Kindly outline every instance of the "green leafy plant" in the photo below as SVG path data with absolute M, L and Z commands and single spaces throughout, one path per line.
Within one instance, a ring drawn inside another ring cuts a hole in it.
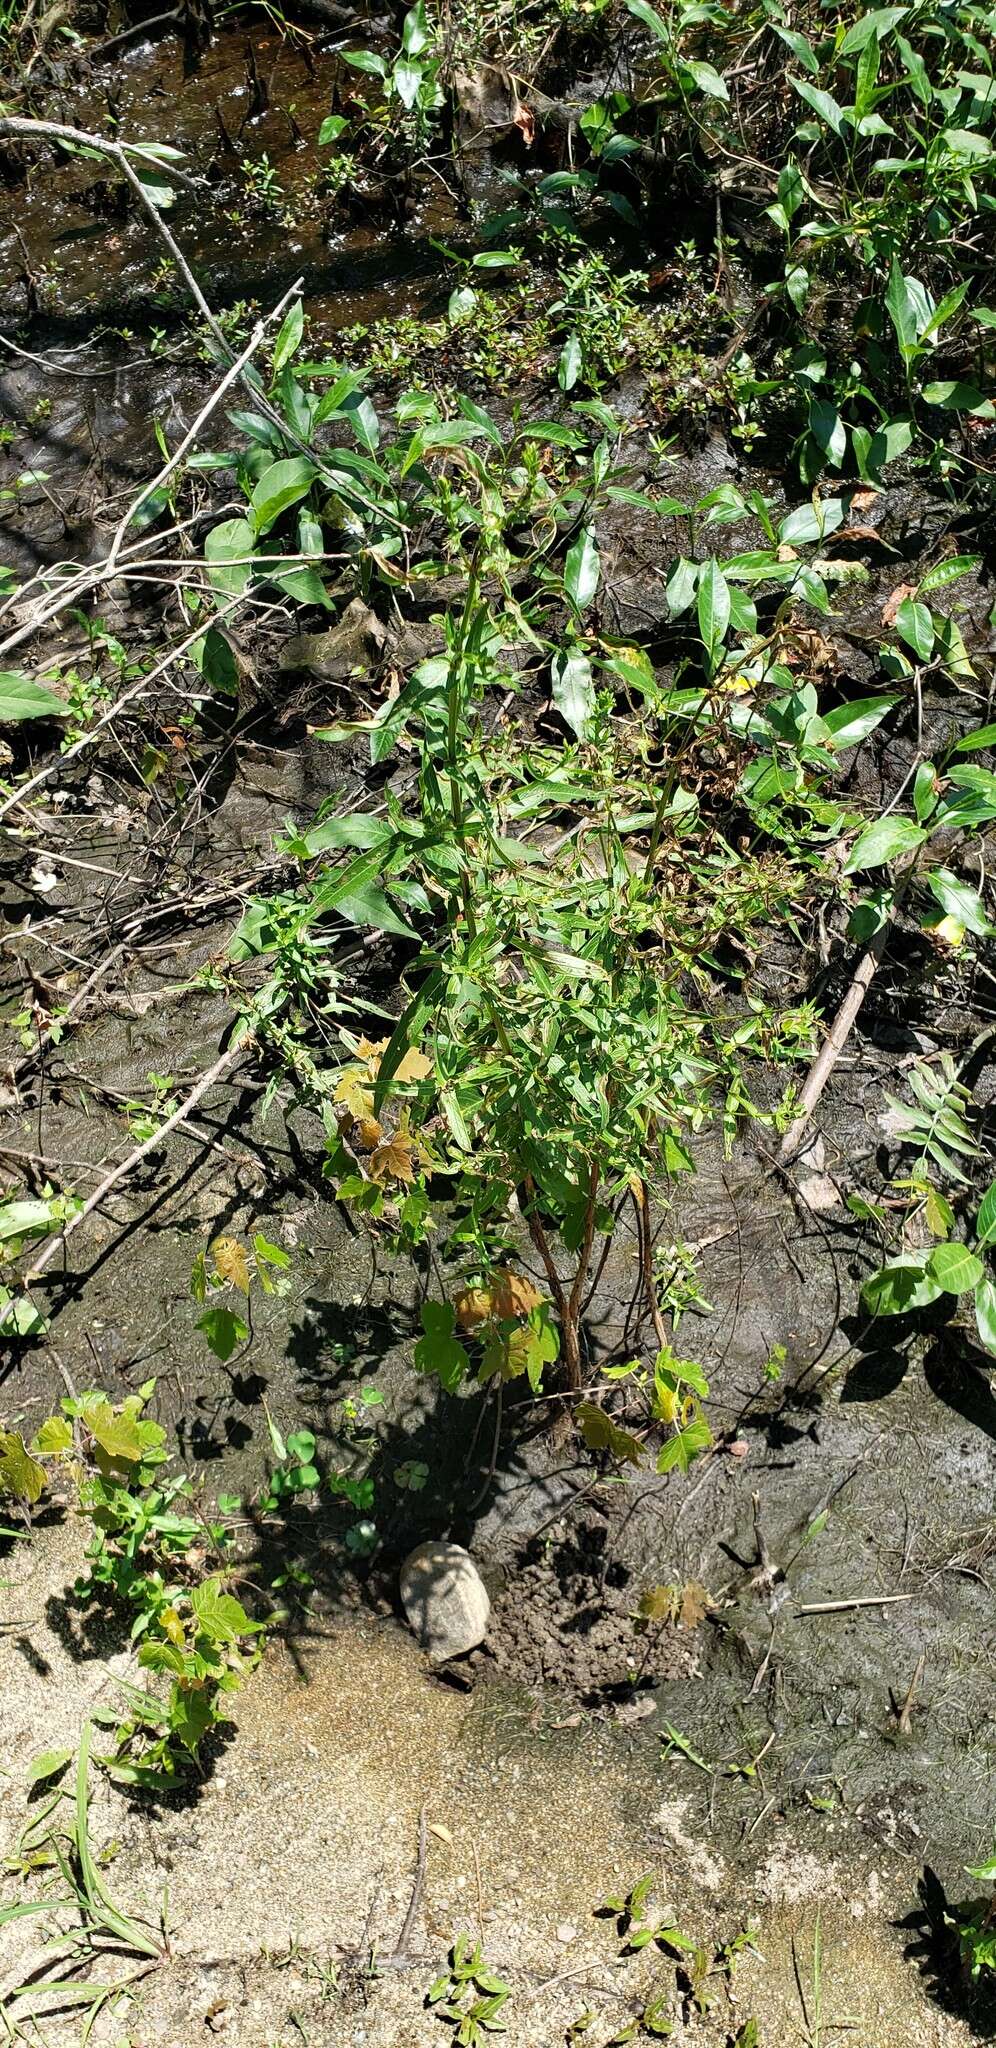
M 4 1991 L 3 2020 L 12 2040 L 22 2035 L 29 2024 L 41 2032 L 46 2014 L 75 2009 L 86 2015 L 81 2038 L 85 2044 L 102 2015 L 118 2012 L 137 1995 L 138 1985 L 170 1954 L 164 1912 L 158 1927 L 118 1906 L 110 1891 L 91 1841 L 89 1829 L 89 1757 L 92 1727 L 88 1720 L 82 1730 L 72 1796 L 53 1790 L 29 1826 L 33 1847 L 27 1854 L 27 1868 L 57 1868 L 64 1889 L 39 1898 L 0 1905 L 0 1928 L 28 1918 L 49 1922 L 57 1912 L 70 1914 L 69 1928 L 46 1939 L 40 1965 L 27 1982 Z M 62 1771 L 70 1758 L 65 1752 L 56 1759 L 41 1759 L 45 1770 L 35 1773 L 36 1784 Z M 61 1811 L 68 1798 L 70 1818 L 65 1821 Z M 121 1974 L 122 1959 L 131 1966 Z
M 403 116 L 409 118 L 416 141 L 423 144 L 431 131 L 433 117 L 443 105 L 444 98 L 440 82 L 441 58 L 435 48 L 435 32 L 429 21 L 424 0 L 417 0 L 404 16 L 401 32 L 401 48 L 391 62 L 371 49 L 342 50 L 342 58 L 354 68 L 380 81 L 384 95 L 384 112 L 386 121 L 400 109 Z M 319 138 L 320 143 L 336 140 L 341 132 L 340 117 L 333 115 L 323 125 Z
M 7 1282 L 20 1278 L 13 1271 L 14 1264 L 47 1238 L 58 1234 L 81 1208 L 81 1200 L 70 1191 L 56 1192 L 47 1181 L 39 1195 L 15 1195 L 0 1204 L 0 1309 L 3 1313 L 3 1327 L 8 1334 L 18 1337 L 43 1335 L 48 1326 L 44 1315 L 27 1293 L 17 1292 Z
M 951 1916 L 957 1935 L 962 1964 L 974 1982 L 996 1970 L 996 1899 L 991 1895 L 987 1898 L 977 1900 Z M 991 1885 L 996 1879 L 996 1855 L 977 1866 L 966 1866 L 967 1874 Z
M 98 1760 L 119 1783 L 162 1789 L 178 1781 L 207 1732 L 225 1720 L 224 1695 L 238 1687 L 259 1660 L 265 1624 L 251 1619 L 227 1585 L 233 1569 L 227 1555 L 231 1539 L 224 1520 L 211 1522 L 198 1510 L 189 1481 L 183 1476 L 167 1478 L 162 1469 L 168 1462 L 164 1428 L 143 1413 L 156 1383 L 151 1381 L 116 1406 L 97 1390 L 67 1398 L 37 1433 L 28 1456 L 44 1481 L 43 1460 L 56 1459 L 77 1483 L 79 1509 L 94 1531 L 86 1550 L 88 1573 L 73 1589 L 81 1600 L 104 1596 L 131 1618 L 130 1639 L 138 1645 L 139 1666 L 165 1681 L 165 1698 L 123 1684 L 129 1711 L 123 1716 L 102 1709 L 94 1718 L 114 1730 L 114 1747 Z M 214 1570 L 203 1571 L 207 1552 L 213 1553 Z
M 426 1995 L 426 2004 L 435 2010 L 437 2016 L 455 2028 L 453 2038 L 458 2048 L 482 2048 L 489 2034 L 506 2032 L 506 2023 L 501 2015 L 511 1995 L 510 1987 L 486 1965 L 481 1945 L 473 1943 L 468 1934 L 459 1934 L 451 1949 L 447 1969 L 432 1983 Z
M 253 1286 L 257 1283 L 264 1296 L 285 1295 L 291 1286 L 289 1254 L 257 1231 L 249 1246 L 230 1236 L 221 1236 L 195 1258 L 191 1273 L 190 1291 L 195 1302 L 205 1307 L 196 1324 L 214 1355 L 226 1364 L 240 1344 L 247 1342 L 251 1334 L 250 1303 Z M 240 1298 L 246 1305 L 245 1317 L 233 1304 Z

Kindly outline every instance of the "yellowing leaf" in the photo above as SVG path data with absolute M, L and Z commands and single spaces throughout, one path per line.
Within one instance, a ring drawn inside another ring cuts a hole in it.
M 183 1648 L 185 1641 L 185 1635 L 182 1621 L 176 1610 L 170 1606 L 160 1611 L 158 1618 L 158 1624 L 170 1641 L 178 1647 Z
M 31 1457 L 20 1434 L 14 1431 L 0 1431 L 0 1492 L 30 1506 L 37 1502 L 46 1484 L 46 1474 L 43 1466 Z
M 73 1441 L 71 1424 L 64 1417 L 51 1416 L 41 1425 L 32 1442 L 31 1449 L 39 1455 L 57 1455 L 71 1449 Z
M 461 1328 L 472 1334 L 488 1322 L 510 1319 L 523 1319 L 542 1304 L 543 1297 L 530 1279 L 512 1268 L 502 1268 L 493 1274 L 489 1283 L 463 1290 L 456 1298 L 454 1304 L 457 1320 Z
M 223 1236 L 213 1242 L 211 1252 L 215 1270 L 219 1278 L 232 1285 L 246 1297 L 250 1292 L 250 1276 L 246 1248 L 235 1238 Z
M 338 1081 L 334 1094 L 334 1100 L 344 1106 L 355 1120 L 373 1119 L 374 1097 L 369 1075 L 359 1068 L 352 1068 L 345 1071 Z
M 677 1618 L 680 1609 L 681 1591 L 677 1586 L 661 1584 L 650 1589 L 641 1596 L 638 1606 L 638 1614 L 640 1618 L 653 1623 L 673 1623 Z
M 370 1152 L 376 1148 L 383 1138 L 383 1128 L 378 1120 L 371 1116 L 364 1116 L 357 1119 L 350 1134 L 351 1142 L 361 1150 Z
M 960 947 L 965 937 L 966 927 L 953 915 L 947 913 L 931 930 L 934 938 L 953 948 Z
M 107 1399 L 102 1397 L 87 1407 L 83 1418 L 97 1444 L 111 1462 L 138 1463 L 142 1458 L 143 1444 L 138 1422 L 135 1414 L 124 1411 L 116 1413 Z
M 415 1048 L 410 1048 L 405 1054 L 396 1069 L 394 1078 L 399 1081 L 417 1081 L 427 1078 L 433 1071 L 432 1061 Z
M 591 1403 L 580 1403 L 576 1413 L 586 1445 L 592 1450 L 605 1450 L 614 1458 L 637 1465 L 642 1462 L 643 1448 L 639 1440 L 617 1426 L 603 1410 Z

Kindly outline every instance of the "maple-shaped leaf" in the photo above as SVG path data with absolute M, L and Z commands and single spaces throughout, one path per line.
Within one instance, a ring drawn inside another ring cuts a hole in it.
M 585 1442 L 590 1449 L 607 1451 L 614 1458 L 639 1466 L 642 1460 L 643 1451 L 640 1440 L 618 1427 L 604 1411 L 593 1403 L 580 1403 L 576 1414 Z
M 223 1236 L 213 1242 L 211 1252 L 215 1270 L 219 1278 L 232 1285 L 246 1297 L 250 1292 L 250 1276 L 247 1251 L 240 1241 L 232 1237 Z
M 370 1157 L 369 1170 L 371 1177 L 379 1183 L 389 1180 L 394 1180 L 408 1184 L 413 1183 L 415 1176 L 415 1148 L 412 1139 L 402 1132 L 398 1132 L 380 1144 Z
M 427 1078 L 433 1071 L 432 1060 L 415 1048 L 410 1048 L 405 1054 L 395 1070 L 394 1079 L 403 1082 L 410 1081 L 415 1082 Z
M 673 1623 L 677 1618 L 681 1600 L 681 1591 L 676 1585 L 660 1584 L 649 1589 L 641 1595 L 637 1610 L 640 1618 L 655 1623 Z
M 543 1297 L 530 1279 L 509 1266 L 497 1270 L 487 1283 L 465 1289 L 455 1299 L 454 1306 L 459 1325 L 471 1334 L 489 1322 L 510 1319 L 524 1319 L 543 1304 Z
M 44 1467 L 31 1456 L 21 1435 L 15 1431 L 0 1431 L 0 1495 L 6 1495 L 32 1506 L 38 1501 L 47 1479 Z
M 681 1627 L 692 1629 L 697 1627 L 705 1620 L 716 1604 L 707 1588 L 698 1581 L 691 1580 L 685 1583 L 681 1591 L 681 1602 L 679 1619 Z
M 362 1151 L 371 1152 L 379 1145 L 383 1137 L 383 1127 L 377 1118 L 372 1116 L 362 1116 L 356 1120 L 350 1133 L 350 1139 L 354 1146 Z
M 370 1078 L 376 1078 L 385 1051 L 389 1042 L 386 1038 L 376 1042 L 369 1041 L 365 1036 L 357 1044 L 357 1058 L 362 1061 Z
M 352 1068 L 344 1072 L 337 1083 L 334 1093 L 334 1101 L 344 1106 L 354 1120 L 373 1119 L 374 1097 L 369 1075 L 364 1069 Z
M 120 1412 L 116 1412 L 105 1396 L 86 1406 L 83 1418 L 100 1451 L 110 1463 L 139 1463 L 142 1457 L 144 1446 L 137 1415 L 124 1404 Z

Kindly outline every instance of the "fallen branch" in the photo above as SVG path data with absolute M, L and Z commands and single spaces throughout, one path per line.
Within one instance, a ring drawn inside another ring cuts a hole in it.
M 202 316 L 224 357 L 230 358 L 232 351 L 192 271 L 155 202 L 131 162 L 128 147 L 103 137 L 59 123 L 14 116 L 5 116 L 0 119 L 0 135 L 30 139 L 63 141 L 76 148 L 87 149 L 105 157 L 114 164 L 131 188 L 166 246 Z M 200 190 L 195 182 L 171 164 L 167 174 L 195 193 Z
M 846 995 L 831 1025 L 824 1043 L 810 1070 L 799 1098 L 799 1112 L 785 1133 L 778 1152 L 778 1161 L 782 1166 L 798 1154 L 812 1116 L 846 1044 L 884 954 L 897 916 L 913 878 L 917 860 L 915 856 L 897 880 L 890 909 L 858 963 Z

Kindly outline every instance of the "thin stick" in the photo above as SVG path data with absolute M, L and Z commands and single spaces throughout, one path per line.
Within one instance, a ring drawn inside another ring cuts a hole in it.
M 137 679 L 116 701 L 60 758 L 60 766 L 64 766 L 89 746 L 131 700 L 144 691 L 189 650 L 196 641 L 203 637 L 209 625 L 225 617 L 245 601 L 244 593 L 239 593 L 218 607 L 212 620 L 201 620 L 181 642 L 150 670 Z M 18 786 L 0 807 L 0 822 L 37 789 L 47 782 L 53 771 L 53 764 L 49 764 L 25 783 Z
M 124 537 L 137 512 L 150 496 L 163 485 L 182 460 L 187 450 L 196 439 L 202 427 L 232 384 L 239 378 L 244 368 L 263 340 L 268 325 L 277 319 L 300 288 L 300 279 L 287 290 L 277 306 L 255 323 L 249 342 L 239 356 L 231 363 L 222 380 L 213 392 L 163 468 L 142 490 L 123 515 L 115 532 L 105 565 L 108 573 L 114 569 Z
M 159 1148 L 169 1133 L 186 1120 L 201 1099 L 222 1075 L 232 1067 L 245 1051 L 245 1041 L 226 1050 L 199 1078 L 185 1100 L 157 1130 L 138 1146 L 107 1175 L 60 1232 L 47 1243 L 25 1279 L 28 1288 L 51 1263 L 73 1233 L 103 1201 L 111 1190 L 140 1164 L 153 1151 Z M 0 1327 L 15 1308 L 19 1297 L 13 1295 L 0 1310 Z
M 420 1906 L 426 1874 L 428 1843 L 427 1811 L 424 1805 L 420 1810 L 418 1825 L 418 1859 L 413 1889 L 393 1959 L 396 1966 L 397 1958 L 405 1958 Z
M 0 135 L 22 136 L 26 138 L 59 140 L 97 152 L 113 162 L 132 189 L 168 250 L 211 333 L 226 359 L 231 357 L 231 348 L 175 238 L 132 164 L 125 146 L 112 142 L 101 136 L 58 123 L 7 116 L 0 119 Z M 170 165 L 167 174 L 196 192 L 197 187 L 188 176 Z
M 916 855 L 897 881 L 889 914 L 875 934 L 857 966 L 849 989 L 828 1032 L 825 1042 L 811 1068 L 801 1093 L 799 1113 L 783 1137 L 778 1156 L 779 1163 L 784 1164 L 798 1153 L 809 1122 L 844 1048 L 884 954 L 896 918 L 913 877 L 916 860 Z
M 914 1598 L 914 1594 L 898 1594 L 890 1596 L 864 1596 L 850 1599 L 811 1603 L 800 1606 L 794 1610 L 798 1616 L 802 1616 L 843 1612 L 855 1609 L 908 1602 Z

